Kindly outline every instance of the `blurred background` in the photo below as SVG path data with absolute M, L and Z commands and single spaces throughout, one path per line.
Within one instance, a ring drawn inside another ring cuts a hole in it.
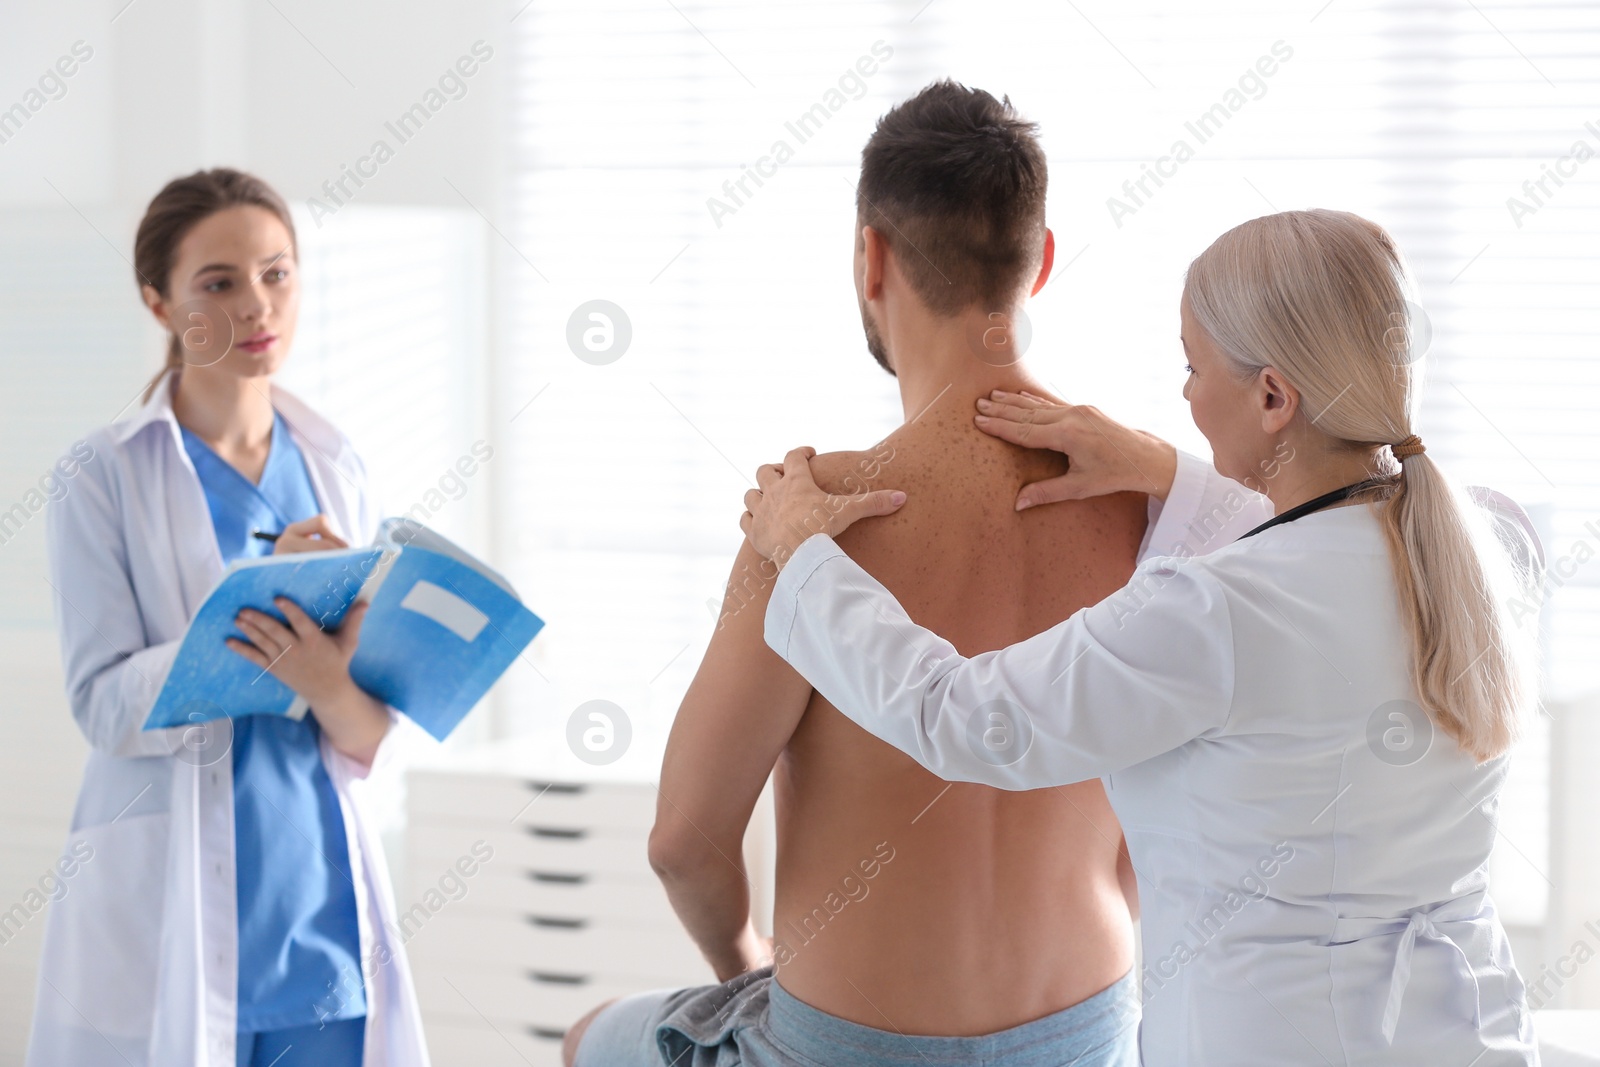
M 567 721 L 585 701 L 608 700 L 627 720 L 629 737 L 605 777 L 650 782 L 674 711 L 707 642 L 739 535 L 736 523 L 753 470 L 793 446 L 867 448 L 901 421 L 893 382 L 867 357 L 849 273 L 857 154 L 881 112 L 946 75 L 1010 99 L 1040 125 L 1052 172 L 1048 214 L 1059 244 L 1054 278 L 1031 304 L 1031 365 L 1060 392 L 1207 454 L 1182 404 L 1177 304 L 1185 264 L 1227 227 L 1271 211 L 1318 206 L 1361 212 L 1391 229 L 1409 256 L 1432 333 L 1420 434 L 1457 479 L 1506 491 L 1535 515 L 1553 571 L 1539 610 L 1547 647 L 1543 714 L 1520 750 L 1501 810 L 1493 887 L 1537 1005 L 1600 1008 L 1600 967 L 1571 965 L 1578 942 L 1600 952 L 1600 798 L 1591 787 L 1600 757 L 1600 357 L 1600 7 L 1592 2 L 1485 0 L 876 0 L 461 0 L 450 5 L 368 0 L 67 0 L 0 11 L 0 694 L 0 1063 L 21 1060 L 44 915 L 6 926 L 2 914 L 36 882 L 63 844 L 85 749 L 65 706 L 45 568 L 41 477 L 90 429 L 130 413 L 164 346 L 140 302 L 130 261 L 133 232 L 146 201 L 171 177 L 218 164 L 256 171 L 295 205 L 305 290 L 298 344 L 281 381 L 339 423 L 363 454 L 391 514 L 409 513 L 488 558 L 550 625 L 443 751 L 416 754 L 422 765 L 490 747 L 523 753 L 551 781 L 602 776 L 567 747 Z M 482 1032 L 540 1029 L 428 985 L 437 964 L 416 953 L 428 1019 L 465 1051 Z M 406 832 L 418 809 L 396 785 L 388 836 L 402 912 L 427 881 Z M 455 465 L 477 445 L 493 453 L 467 477 Z M 600 322 L 604 352 L 568 340 Z

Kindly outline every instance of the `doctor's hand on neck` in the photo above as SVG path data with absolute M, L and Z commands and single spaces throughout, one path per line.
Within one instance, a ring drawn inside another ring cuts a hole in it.
M 1397 462 L 1384 456 L 1384 444 L 1344 441 L 1317 427 L 1324 411 L 1313 417 L 1303 410 L 1301 392 L 1276 366 L 1238 368 L 1195 322 L 1186 305 L 1182 310 L 1187 376 L 1183 392 L 1196 425 L 1212 447 L 1216 471 L 1269 498 L 1278 513 L 1344 486 L 1398 474 Z M 1123 425 L 1091 406 L 1060 403 L 1026 392 L 995 392 L 977 401 L 976 426 L 984 432 L 1018 446 L 1053 450 L 1069 456 L 1066 474 L 1021 486 L 1016 509 L 1125 491 L 1142 492 L 1165 502 L 1177 473 L 1177 453 L 1173 445 L 1149 433 Z
M 758 488 L 748 491 L 744 501 L 747 509 L 739 523 L 755 551 L 782 568 L 800 545 L 819 532 L 833 538 L 859 519 L 890 514 L 902 507 L 907 495 L 900 490 L 879 490 L 857 495 L 829 494 L 816 485 L 808 463 L 817 453 L 810 447 L 791 449 L 782 464 L 766 464 L 757 471 Z
M 978 398 L 975 424 L 984 432 L 1021 447 L 1048 449 L 1068 455 L 1071 464 L 1064 475 L 1023 485 L 1016 500 L 1016 510 L 1067 500 L 1079 500 L 1123 491 L 1142 492 L 1164 502 L 1176 476 L 1177 458 L 1175 446 L 1153 435 L 1118 423 L 1093 406 L 1056 403 L 1025 391 L 1018 393 L 994 390 L 988 398 Z

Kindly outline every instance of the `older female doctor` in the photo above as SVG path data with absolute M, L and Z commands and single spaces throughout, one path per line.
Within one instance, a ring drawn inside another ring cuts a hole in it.
M 968 659 L 908 618 L 890 593 L 846 557 L 828 537 L 858 517 L 895 510 L 890 492 L 830 499 L 810 479 L 805 449 L 762 471 L 742 522 L 754 547 L 783 566 L 766 615 L 766 640 L 846 715 L 945 778 L 1024 790 L 1103 776 L 1138 874 L 1144 944 L 1142 1059 L 1153 1067 L 1344 1063 L 1489 1067 L 1537 1063 L 1523 989 L 1484 883 L 1507 750 L 1533 699 L 1530 649 L 1502 605 L 1516 575 L 1476 506 L 1458 503 L 1411 428 L 1417 355 L 1407 343 L 1404 269 L 1387 233 L 1352 214 L 1318 211 L 1268 215 L 1226 233 L 1190 266 L 1181 313 L 1191 373 L 1184 392 L 1222 476 L 1263 486 L 1277 516 L 1213 552 L 1189 553 L 1248 510 L 1244 490 L 1181 463 L 1164 507 L 1190 530 L 1157 520 L 1153 548 L 1177 553 L 1143 561 L 1126 589 L 1028 641 Z M 1079 450 L 1100 434 L 1071 434 L 1082 412 L 1004 396 L 979 423 L 1007 440 Z M 1115 445 L 1145 471 L 1172 464 L 1170 449 L 1101 423 Z M 1090 446 L 1080 492 L 1134 487 L 1097 471 Z
M 338 430 L 269 380 L 287 356 L 297 321 L 299 287 L 292 222 L 283 201 L 261 181 L 233 170 L 210 170 L 172 181 L 154 198 L 139 229 L 134 257 L 147 305 L 172 335 L 167 364 L 136 414 L 90 435 L 94 457 L 50 515 L 50 561 L 71 711 L 91 746 L 68 851 L 93 854 L 49 916 L 29 1064 L 242 1067 L 426 1065 L 427 1057 L 377 835 L 362 807 L 363 780 L 388 752 L 396 713 L 357 688 L 347 672 L 365 609 L 356 609 L 337 633 L 324 633 L 294 604 L 279 602 L 289 627 L 261 612 L 244 612 L 231 647 L 305 697 L 313 710 L 304 720 L 259 716 L 146 732 L 141 728 L 192 616 L 231 560 L 266 553 L 323 549 L 371 539 L 378 517 L 361 461 Z M 281 534 L 274 545 L 253 535 L 257 529 Z

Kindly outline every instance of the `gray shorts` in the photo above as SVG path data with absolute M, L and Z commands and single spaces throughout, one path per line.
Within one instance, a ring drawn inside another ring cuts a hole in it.
M 1102 992 L 1060 1012 L 1000 1032 L 977 1037 L 909 1036 L 852 1023 L 812 1008 L 782 990 L 769 968 L 750 972 L 721 985 L 640 994 L 617 1001 L 596 1016 L 582 1040 L 576 1059 L 577 1067 L 943 1067 L 1138 1067 L 1137 1033 L 1141 1010 L 1133 972 Z

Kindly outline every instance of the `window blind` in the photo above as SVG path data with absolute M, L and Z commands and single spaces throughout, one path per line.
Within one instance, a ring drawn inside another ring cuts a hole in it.
M 482 398 L 486 387 L 486 309 L 482 221 L 470 210 L 350 205 L 319 227 L 297 210 L 296 224 L 301 246 L 302 305 L 294 356 L 285 366 L 282 383 L 317 409 L 334 415 L 362 456 L 385 515 L 409 515 L 478 552 L 487 550 L 488 481 L 481 458 L 489 432 L 483 426 Z

